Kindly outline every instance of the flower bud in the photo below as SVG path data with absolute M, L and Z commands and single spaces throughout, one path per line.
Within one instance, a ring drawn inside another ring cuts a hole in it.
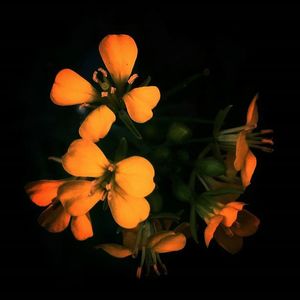
M 167 134 L 167 139 L 170 141 L 174 143 L 179 144 L 185 141 L 189 138 L 190 138 L 192 134 L 190 128 L 185 125 L 186 124 L 178 123 L 173 123 L 170 127 Z
M 213 176 L 217 176 L 224 175 L 226 171 L 226 167 L 224 163 L 212 157 L 208 157 L 210 158 L 201 159 L 197 161 L 196 162 L 196 169 L 198 174 L 202 175 Z

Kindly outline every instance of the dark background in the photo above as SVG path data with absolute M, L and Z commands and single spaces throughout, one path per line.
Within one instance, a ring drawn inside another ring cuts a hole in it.
M 267 291 L 295 289 L 294 281 L 299 270 L 298 194 L 299 154 L 298 113 L 299 87 L 299 22 L 296 8 L 289 5 L 203 5 L 195 6 L 187 4 L 165 8 L 155 7 L 148 3 L 148 9 L 137 11 L 127 6 L 62 5 L 17 6 L 4 12 L 1 17 L 2 87 L 1 124 L 2 169 L 1 244 L 1 272 L 3 287 L 9 291 L 71 290 L 101 291 L 105 290 L 132 291 L 196 291 L 200 293 L 215 291 L 255 291 L 262 287 Z M 261 219 L 261 227 L 255 236 L 245 239 L 244 249 L 233 257 L 215 244 L 207 250 L 202 242 L 199 247 L 191 241 L 184 251 L 163 256 L 171 275 L 165 278 L 136 281 L 134 277 L 137 261 L 113 259 L 103 253 L 93 251 L 91 247 L 101 239 L 109 238 L 110 226 L 100 221 L 94 238 L 85 242 L 76 242 L 69 231 L 56 235 L 47 234 L 35 221 L 42 209 L 31 204 L 22 187 L 29 181 L 61 175 L 56 164 L 47 160 L 48 155 L 61 155 L 76 136 L 80 117 L 75 108 L 56 107 L 48 97 L 55 75 L 61 68 L 70 67 L 87 78 L 99 64 L 98 43 L 108 33 L 126 33 L 134 37 L 139 49 L 136 67 L 143 76 L 150 74 L 163 93 L 180 83 L 186 78 L 209 67 L 210 77 L 200 79 L 181 91 L 174 99 L 164 97 L 160 104 L 171 115 L 174 111 L 173 104 L 180 105 L 180 112 L 186 116 L 202 116 L 211 119 L 218 109 L 234 103 L 232 118 L 237 125 L 242 121 L 249 102 L 255 93 L 259 91 L 260 128 L 274 128 L 275 152 L 270 155 L 257 152 L 258 166 L 251 185 L 244 197 L 252 205 L 248 208 Z

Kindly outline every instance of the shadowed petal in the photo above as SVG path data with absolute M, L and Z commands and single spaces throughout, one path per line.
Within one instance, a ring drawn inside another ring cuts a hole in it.
M 41 181 L 37 181 L 29 183 L 25 186 L 25 190 L 26 192 L 34 203 L 39 206 L 46 206 L 50 204 L 51 204 L 52 200 L 56 198 L 58 189 L 61 185 L 67 182 L 67 180 L 39 180 Z
M 214 238 L 221 247 L 222 247 L 228 252 L 232 254 L 235 254 L 240 251 L 243 245 L 243 238 L 235 235 L 234 234 L 230 235 L 226 234 L 223 228 L 222 227 L 218 227 L 215 232 L 214 237 Z
M 212 239 L 217 228 L 220 224 L 222 221 L 224 217 L 220 215 L 215 215 L 217 216 L 212 217 L 209 221 L 206 228 L 205 227 L 204 235 L 205 243 L 207 247 L 209 246 L 210 242 Z
M 126 247 L 116 244 L 101 244 L 95 247 L 98 249 L 102 249 L 109 254 L 117 258 L 124 258 L 130 256 L 132 253 L 132 251 Z
M 245 163 L 241 171 L 241 175 L 243 186 L 246 187 L 251 184 L 251 179 L 255 170 L 257 162 L 255 155 L 253 154 L 251 150 L 249 150 L 247 155 L 245 159 Z
M 101 150 L 95 144 L 87 140 L 79 139 L 72 142 L 66 154 L 62 158 L 62 162 L 63 166 L 66 171 L 74 176 L 89 177 L 99 177 L 104 174 L 105 170 L 108 166 L 109 162 Z
M 253 128 L 257 126 L 258 118 L 258 112 L 256 102 L 258 98 L 258 94 L 256 94 L 252 100 L 249 106 L 247 114 L 247 125 Z
M 246 140 L 246 136 L 245 132 L 241 132 L 238 136 L 236 144 L 236 157 L 234 162 L 234 166 L 237 171 L 240 171 L 242 168 L 244 164 L 247 154 L 249 151 L 249 147 Z
M 230 202 L 218 213 L 223 216 L 224 216 L 224 218 L 222 222 L 226 227 L 229 227 L 236 221 L 239 211 L 243 209 L 244 203 L 238 202 Z
M 54 203 L 56 204 L 52 204 L 46 209 L 41 213 L 38 219 L 38 223 L 48 231 L 54 233 L 63 231 L 68 225 L 71 217 L 64 209 L 62 205 L 58 202 Z
M 177 234 L 167 236 L 162 239 L 155 245 L 154 245 L 152 249 L 156 252 L 159 253 L 164 253 L 182 250 L 185 247 L 186 243 L 186 237 L 181 233 L 175 233 Z
M 99 47 L 100 54 L 105 65 L 112 77 L 115 83 L 121 87 L 128 79 L 131 73 L 137 56 L 138 50 L 135 42 L 133 38 L 128 35 L 122 34 L 118 35 L 108 35 L 101 40 Z
M 52 87 L 50 95 L 51 99 L 55 104 L 63 106 L 79 104 L 93 101 L 99 96 L 97 92 L 89 82 L 75 72 L 69 69 L 62 69 L 57 75 L 54 83 Z
M 237 235 L 243 237 L 250 236 L 257 232 L 260 222 L 260 221 L 255 215 L 244 209 L 245 210 L 240 211 L 237 218 L 237 223 L 232 224 L 231 230 Z
M 120 189 L 117 190 L 119 191 L 111 190 L 108 195 L 108 202 L 112 215 L 114 219 L 117 224 L 124 228 L 133 228 L 137 226 L 141 222 L 145 220 L 148 216 L 150 211 L 150 207 L 148 201 L 144 198 L 137 198 L 127 195 Z
M 160 93 L 159 89 L 155 86 L 149 86 L 145 87 L 134 88 L 122 97 L 124 101 L 129 115 L 132 120 L 138 123 L 143 123 L 151 119 L 153 115 L 152 110 L 157 104 L 160 99 Z
M 105 105 L 101 105 L 101 106 L 92 111 L 86 118 L 81 125 L 79 129 L 79 133 L 82 138 L 89 140 L 95 143 L 99 141 L 99 139 L 104 138 L 108 133 L 112 125 L 116 119 L 115 114 Z
M 84 215 L 75 217 L 72 217 L 71 224 L 71 230 L 74 236 L 77 240 L 85 240 L 93 236 L 93 231 L 91 222 L 89 214 Z
M 64 185 L 59 188 L 58 193 L 58 198 L 61 202 L 65 209 L 70 215 L 74 216 L 78 216 L 85 215 L 97 202 L 103 198 L 104 193 L 104 189 L 97 189 L 92 192 L 93 184 L 94 183 L 90 181 L 79 180 L 73 181 Z
M 138 156 L 132 156 L 121 161 L 116 164 L 115 182 L 129 195 L 136 197 L 144 197 L 151 193 L 154 190 L 155 186 L 153 179 L 155 173 L 152 165 L 149 161 L 142 157 Z
M 161 231 L 163 232 L 158 232 L 154 234 L 152 234 L 149 238 L 147 242 L 146 247 L 151 248 L 155 245 L 161 240 L 168 236 L 172 236 L 175 235 L 175 232 L 171 231 Z

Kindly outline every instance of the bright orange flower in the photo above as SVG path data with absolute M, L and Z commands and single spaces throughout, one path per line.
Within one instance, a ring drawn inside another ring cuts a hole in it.
M 81 216 L 77 217 L 73 217 L 68 213 L 66 211 L 59 200 L 57 198 L 57 193 L 59 188 L 66 184 L 73 182 L 75 182 L 67 179 L 65 180 L 43 180 L 32 182 L 26 185 L 25 189 L 27 193 L 31 199 L 33 203 L 43 207 L 47 207 L 40 215 L 38 219 L 39 224 L 47 230 L 47 231 L 55 233 L 60 232 L 66 229 L 69 224 L 71 219 L 71 230 L 74 236 L 78 240 L 84 240 L 88 238 L 93 236 L 93 231 L 91 222 L 90 217 L 88 212 Z
M 96 142 L 105 137 L 116 119 L 115 113 L 120 110 L 126 108 L 131 119 L 138 123 L 143 123 L 152 118 L 152 110 L 157 104 L 160 98 L 160 90 L 155 86 L 144 86 L 131 89 L 133 82 L 137 76 L 136 73 L 130 77 L 137 55 L 137 47 L 134 40 L 128 35 L 120 34 L 122 35 L 107 35 L 100 43 L 99 48 L 100 54 L 107 69 L 112 77 L 113 83 L 109 81 L 107 72 L 101 68 L 94 72 L 93 79 L 99 84 L 100 90 L 96 89 L 87 81 L 75 72 L 69 69 L 63 69 L 57 75 L 50 94 L 52 101 L 56 104 L 61 106 L 80 104 L 84 105 L 92 103 L 95 105 L 102 104 L 89 114 L 80 127 L 79 133 L 82 138 Z M 98 73 L 102 74 L 102 82 L 98 77 Z M 128 89 L 125 90 L 126 84 Z
M 153 179 L 154 177 L 154 170 L 150 162 L 144 158 L 139 156 L 133 156 L 122 160 L 114 164 L 109 161 L 98 147 L 93 143 L 87 140 L 80 139 L 74 141 L 70 146 L 67 152 L 62 159 L 62 163 L 65 170 L 73 176 L 84 177 L 93 177 L 94 181 L 82 180 L 72 181 L 60 187 L 58 193 L 58 197 L 67 212 L 73 216 L 80 216 L 85 214 L 99 201 L 107 200 L 113 217 L 117 224 L 125 228 L 132 228 L 136 227 L 138 223 L 145 220 L 149 214 L 150 207 L 147 201 L 144 197 L 151 193 L 155 186 Z
M 225 130 L 222 130 L 219 134 L 217 138 L 221 145 L 225 150 L 231 151 L 235 149 L 235 157 L 234 166 L 236 170 L 241 172 L 241 176 L 242 182 L 244 187 L 246 187 L 251 183 L 251 179 L 253 174 L 256 167 L 257 161 L 255 156 L 250 148 L 257 148 L 262 150 L 266 152 L 270 152 L 273 150 L 269 147 L 264 146 L 267 145 L 273 145 L 273 141 L 271 139 L 262 137 L 266 134 L 272 133 L 272 130 L 262 130 L 257 133 L 253 133 L 253 130 L 257 127 L 258 117 L 258 112 L 256 102 L 259 95 L 255 95 L 249 106 L 247 114 L 247 120 L 245 125 L 243 126 Z
M 242 248 L 243 242 L 243 237 L 253 235 L 257 230 L 260 222 L 258 218 L 248 211 L 243 209 L 244 203 L 238 202 L 230 202 L 226 204 L 220 202 L 216 202 L 209 206 L 197 206 L 198 212 L 207 224 L 207 226 L 204 232 L 204 237 L 207 248 L 214 237 L 218 244 L 231 254 L 237 253 Z
M 158 263 L 163 270 L 167 275 L 167 270 L 165 265 L 162 262 L 159 254 L 182 250 L 185 246 L 186 242 L 186 238 L 184 234 L 179 231 L 185 227 L 180 225 L 172 231 L 162 231 L 156 232 L 155 227 L 149 220 L 132 229 L 125 229 L 122 231 L 123 235 L 123 245 L 115 244 L 101 244 L 95 247 L 102 249 L 111 255 L 117 258 L 124 258 L 130 256 L 136 257 L 141 250 L 141 261 L 136 274 L 139 279 L 142 274 L 142 270 L 145 262 L 148 269 L 152 266 L 157 275 L 161 275 L 158 269 Z

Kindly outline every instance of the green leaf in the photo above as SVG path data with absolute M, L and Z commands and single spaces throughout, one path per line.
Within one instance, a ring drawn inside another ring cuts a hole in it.
M 120 161 L 126 157 L 127 155 L 128 148 L 128 144 L 126 138 L 124 137 L 123 136 L 120 140 L 119 144 L 115 152 L 114 161 L 115 163 Z
M 226 167 L 223 161 L 220 161 L 212 157 L 207 157 L 209 158 L 202 159 L 198 159 L 196 162 L 196 167 L 195 165 L 196 172 L 200 175 L 213 176 L 217 176 L 224 175 L 226 171 Z
M 136 128 L 129 116 L 127 112 L 124 110 L 119 110 L 118 112 L 118 116 L 122 121 L 124 124 L 137 139 L 142 139 L 142 137 L 138 130 Z
M 215 138 L 218 134 L 222 126 L 227 115 L 232 107 L 232 105 L 230 105 L 226 107 L 226 108 L 219 111 L 216 116 L 213 129 L 213 135 Z
M 193 205 L 191 206 L 190 217 L 190 227 L 192 236 L 195 241 L 195 242 L 199 244 L 199 242 L 197 234 L 197 228 L 196 215 L 195 206 Z

